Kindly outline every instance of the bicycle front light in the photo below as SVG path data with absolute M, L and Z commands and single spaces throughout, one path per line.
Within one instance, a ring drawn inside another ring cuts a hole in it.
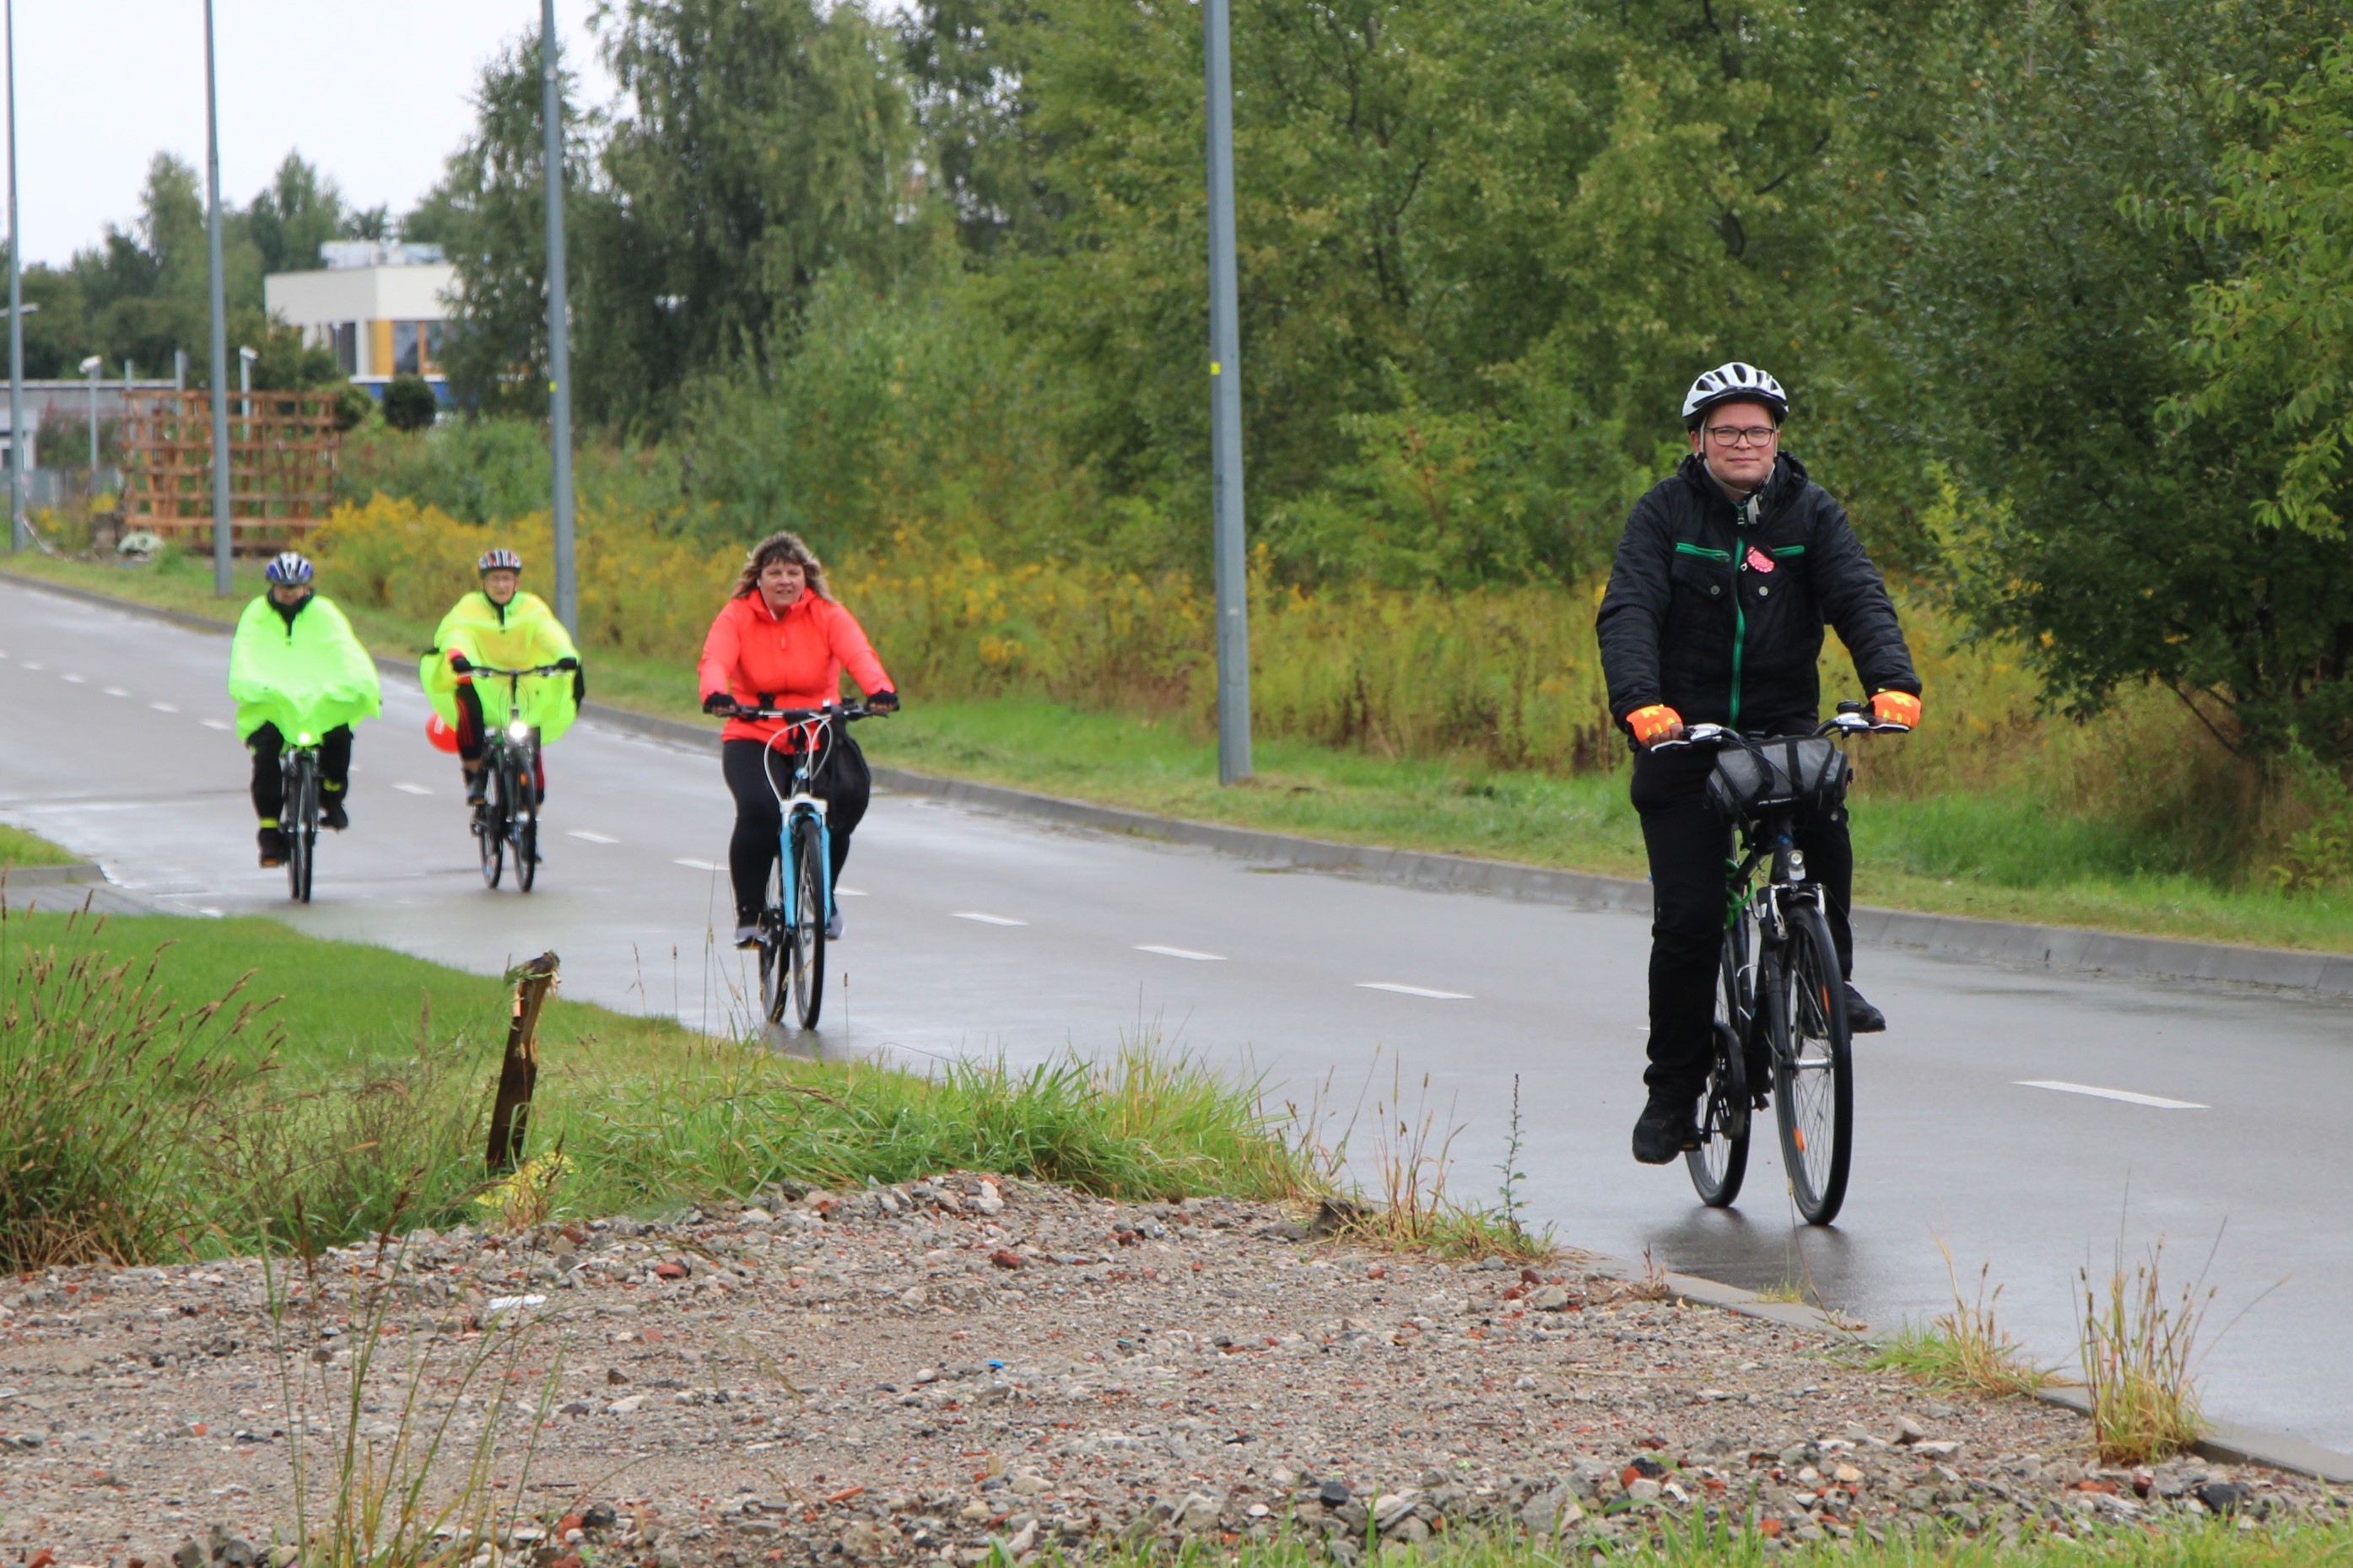
M 509 738 L 519 744 L 528 741 L 531 728 L 524 722 L 517 719 L 509 724 L 507 731 Z
M 308 732 L 300 733 L 297 739 L 297 744 L 301 746 L 308 746 L 313 743 L 313 737 Z

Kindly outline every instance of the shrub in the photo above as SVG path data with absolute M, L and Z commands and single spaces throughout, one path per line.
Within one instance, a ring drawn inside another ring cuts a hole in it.
M 383 397 L 383 409 L 385 420 L 396 430 L 413 434 L 431 426 L 438 416 L 439 404 L 431 385 L 419 375 L 404 374 L 396 377 L 385 385 Z

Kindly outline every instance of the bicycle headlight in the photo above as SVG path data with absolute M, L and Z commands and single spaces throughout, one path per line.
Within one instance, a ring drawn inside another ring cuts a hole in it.
M 313 738 L 309 732 L 301 732 L 297 739 L 297 744 L 302 746 L 308 746 L 313 743 Z
M 527 742 L 530 734 L 530 727 L 522 720 L 516 720 L 508 724 L 507 731 L 509 738 L 519 744 Z

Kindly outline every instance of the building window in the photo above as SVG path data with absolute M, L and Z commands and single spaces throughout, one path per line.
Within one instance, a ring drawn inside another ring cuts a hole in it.
M 423 373 L 429 374 L 441 374 L 443 369 L 442 361 L 447 340 L 445 323 L 440 321 L 421 322 L 424 333 Z
M 358 351 L 357 322 L 347 321 L 332 324 L 328 330 L 339 373 L 347 377 L 358 374 Z
M 396 321 L 393 325 L 394 348 L 393 369 L 395 374 L 421 374 L 420 346 L 420 323 L 414 321 Z

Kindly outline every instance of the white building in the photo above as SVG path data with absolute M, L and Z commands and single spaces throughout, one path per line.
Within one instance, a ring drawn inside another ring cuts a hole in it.
M 354 382 L 376 391 L 395 375 L 414 374 L 438 384 L 456 288 L 455 272 L 438 246 L 371 241 L 338 241 L 322 246 L 322 269 L 271 275 L 265 279 L 265 305 L 270 316 L 302 330 L 311 343 L 333 350 L 343 372 Z

